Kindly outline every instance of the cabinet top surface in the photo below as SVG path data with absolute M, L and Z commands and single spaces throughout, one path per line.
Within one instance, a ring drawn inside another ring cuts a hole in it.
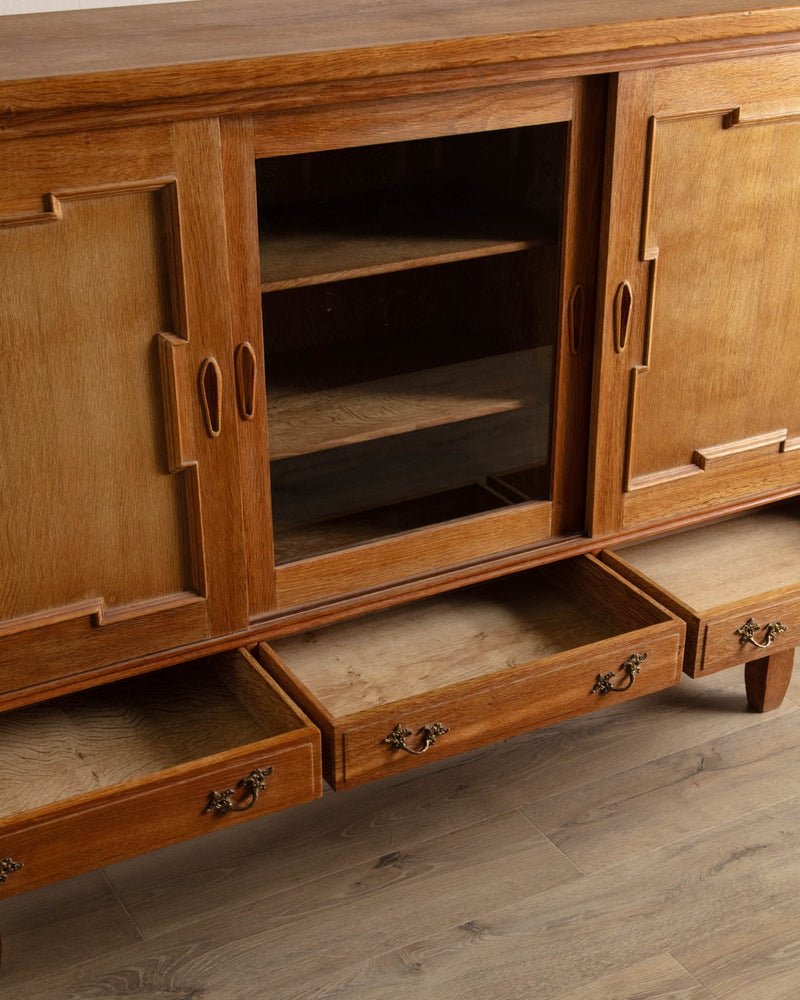
M 740 52 L 767 42 L 769 35 L 800 45 L 800 4 L 751 4 L 738 0 L 521 0 L 279 0 L 197 0 L 187 3 L 171 3 L 0 17 L 0 135 L 12 135 L 23 118 L 121 106 L 200 102 L 211 112 L 222 110 L 214 98 L 291 87 L 441 70 L 472 71 L 478 84 L 481 66 L 546 67 L 546 76 L 569 76 L 625 68 L 624 54 L 634 53 L 639 65 L 665 58 L 679 59 L 685 47 L 709 58 L 735 43 Z
M 500 51 L 502 41 L 528 45 L 524 55 L 568 53 L 687 42 L 800 29 L 800 5 L 773 3 L 752 5 L 741 0 L 589 0 L 412 0 L 196 0 L 190 3 L 171 3 L 0 17 L 0 82 L 236 60 L 274 60 L 379 48 L 384 59 L 397 47 L 428 47 L 425 58 L 418 52 L 419 68 L 435 68 L 456 41 L 462 42 L 462 65 L 520 57 L 519 51 Z M 476 59 L 469 43 L 484 42 L 484 57 Z

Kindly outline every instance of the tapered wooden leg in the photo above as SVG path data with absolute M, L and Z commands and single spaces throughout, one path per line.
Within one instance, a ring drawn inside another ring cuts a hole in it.
M 791 679 L 795 652 L 793 648 L 756 660 L 745 663 L 745 681 L 748 704 L 757 712 L 767 712 L 780 707 Z

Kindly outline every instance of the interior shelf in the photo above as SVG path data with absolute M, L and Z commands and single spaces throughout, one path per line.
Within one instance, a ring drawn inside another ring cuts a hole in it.
M 530 211 L 504 203 L 489 202 L 483 192 L 437 188 L 411 187 L 388 192 L 364 192 L 355 197 L 340 197 L 321 202 L 268 207 L 261 220 L 260 246 L 262 291 L 276 291 L 492 255 L 512 253 L 551 243 L 556 239 L 553 225 Z
M 276 536 L 290 536 L 296 527 L 336 520 L 360 512 L 443 494 L 471 483 L 484 483 L 489 475 L 502 478 L 503 483 L 492 481 L 492 489 L 514 503 L 525 499 L 543 499 L 549 495 L 549 457 L 550 415 L 546 404 L 521 410 L 515 410 L 457 424 L 447 424 L 410 434 L 372 440 L 345 448 L 289 458 L 272 464 L 272 502 Z M 540 476 L 529 475 L 512 496 L 505 485 L 523 474 L 508 471 L 532 467 L 542 469 Z
M 550 394 L 552 348 L 543 346 L 534 349 L 510 352 L 364 382 L 303 393 L 292 387 L 268 386 L 270 450 L 273 461 L 388 436 L 523 408 Z
M 275 541 L 275 560 L 280 564 L 348 547 L 458 518 L 468 517 L 509 506 L 510 501 L 490 487 L 476 483 L 441 493 L 417 498 L 357 512 L 325 521 L 284 525 L 276 522 Z

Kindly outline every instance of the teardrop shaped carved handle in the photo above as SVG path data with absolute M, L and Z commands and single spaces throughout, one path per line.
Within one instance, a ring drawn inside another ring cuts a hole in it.
M 568 309 L 569 340 L 570 350 L 573 355 L 578 355 L 583 342 L 585 318 L 585 292 L 582 284 L 577 284 L 572 290 L 569 300 Z
M 617 353 L 622 353 L 625 349 L 627 342 L 633 306 L 633 291 L 630 283 L 626 279 L 618 287 L 614 302 L 614 327 L 615 349 Z
M 605 674 L 598 674 L 595 684 L 590 693 L 596 693 L 602 695 L 612 692 L 623 692 L 628 690 L 632 687 L 644 661 L 647 657 L 647 653 L 633 654 L 620 666 L 620 671 L 626 679 L 623 683 L 615 686 L 613 682 L 616 675 L 613 671 Z
M 242 342 L 237 347 L 234 356 L 238 407 L 242 419 L 248 421 L 253 420 L 255 412 L 255 395 L 257 364 L 255 350 L 249 342 Z
M 222 399 L 222 379 L 221 370 L 215 358 L 209 357 L 204 360 L 201 366 L 199 376 L 199 383 L 201 403 L 207 431 L 210 437 L 215 438 L 219 436 L 221 429 Z
M 764 642 L 759 642 L 754 639 L 755 633 L 762 627 L 751 617 L 746 623 L 736 630 L 735 634 L 740 635 L 740 644 L 751 644 L 759 648 L 765 649 L 771 646 L 779 634 L 789 631 L 787 627 L 781 621 L 771 622 L 764 626 Z
M 0 859 L 0 883 L 6 882 L 9 875 L 18 871 L 25 867 L 22 863 L 14 861 L 9 857 Z
M 273 773 L 272 766 L 265 768 L 257 768 L 240 780 L 237 787 L 243 787 L 246 795 L 251 796 L 250 801 L 234 802 L 234 789 L 226 789 L 222 791 L 213 791 L 209 793 L 209 799 L 203 813 L 213 813 L 217 815 L 224 815 L 230 812 L 243 812 L 252 808 L 258 799 L 260 792 L 264 791 L 266 787 L 264 779 Z
M 418 731 L 422 736 L 422 742 L 416 750 L 406 746 L 406 739 L 413 735 L 411 730 L 398 723 L 387 737 L 382 741 L 390 745 L 392 749 L 402 750 L 408 753 L 417 755 L 425 753 L 429 748 L 435 744 L 438 737 L 447 733 L 451 730 L 439 722 L 423 725 Z

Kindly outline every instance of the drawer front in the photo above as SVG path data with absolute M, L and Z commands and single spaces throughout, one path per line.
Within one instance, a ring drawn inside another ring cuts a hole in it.
M 623 637 L 598 649 L 585 649 L 580 656 L 560 656 L 519 669 L 501 683 L 476 684 L 471 691 L 443 698 L 440 692 L 427 699 L 407 700 L 381 712 L 381 716 L 365 724 L 345 725 L 335 731 L 327 748 L 334 759 L 334 772 L 328 777 L 335 787 L 349 786 L 498 741 L 546 725 L 659 690 L 680 681 L 683 649 L 683 624 L 669 621 Z M 408 731 L 405 750 L 386 742 L 396 727 Z M 438 723 L 447 728 L 426 747 L 425 727 Z M 634 655 L 647 656 L 629 670 L 622 668 Z M 599 691 L 605 674 L 610 690 Z
M 205 769 L 201 774 L 164 776 L 156 783 L 142 782 L 137 788 L 107 796 L 107 800 L 71 808 L 67 802 L 53 808 L 51 816 L 41 815 L 27 823 L 23 816 L 0 827 L 0 860 L 9 859 L 8 869 L 19 863 L 22 868 L 6 871 L 6 880 L 0 884 L 0 899 L 64 878 L 275 811 L 319 797 L 321 793 L 320 755 L 318 733 L 312 729 L 277 748 L 249 748 L 234 760 Z M 223 815 L 206 810 L 212 792 L 234 789 L 233 804 L 237 809 L 252 805 L 242 811 L 229 811 Z M 256 768 L 272 769 L 255 801 L 238 783 Z
M 755 599 L 749 603 L 741 603 L 733 610 L 728 609 L 703 621 L 699 631 L 694 674 L 707 673 L 761 658 L 797 646 L 800 641 L 800 594 L 794 593 L 771 599 Z

